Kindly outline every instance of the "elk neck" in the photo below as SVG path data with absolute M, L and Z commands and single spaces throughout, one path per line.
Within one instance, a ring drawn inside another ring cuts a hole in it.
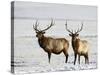
M 44 35 L 40 38 L 38 38 L 38 42 L 40 46 L 40 47 L 44 48 L 44 44 L 43 44 L 46 38 Z
M 79 46 L 79 43 L 80 39 L 78 38 L 72 38 L 72 47 L 74 51 L 78 50 Z

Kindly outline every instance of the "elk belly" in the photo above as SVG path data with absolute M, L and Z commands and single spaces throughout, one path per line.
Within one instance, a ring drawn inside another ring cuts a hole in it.
M 63 49 L 64 48 L 63 43 L 57 40 L 57 42 L 56 40 L 53 44 L 53 48 L 52 52 L 56 53 L 60 53 Z

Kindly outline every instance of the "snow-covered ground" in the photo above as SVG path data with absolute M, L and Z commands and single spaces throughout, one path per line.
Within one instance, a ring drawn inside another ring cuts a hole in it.
M 40 72 L 44 72 L 59 71 L 63 71 L 78 70 L 92 69 L 96 69 L 97 67 L 97 46 L 96 41 L 97 41 L 95 37 L 93 38 L 88 38 L 89 40 L 87 41 L 91 41 L 91 45 L 92 44 L 90 49 L 89 58 L 89 65 L 88 65 L 84 63 L 84 59 L 85 58 L 81 57 L 81 62 L 80 66 L 78 63 L 75 65 L 73 65 L 73 62 L 74 58 L 72 48 L 70 47 L 68 62 L 66 65 L 65 61 L 65 57 L 62 52 L 60 55 L 58 55 L 52 54 L 51 58 L 51 62 L 49 65 L 48 60 L 47 53 L 46 53 L 39 47 L 37 43 L 35 44 L 32 40 L 36 39 L 34 38 L 20 38 L 20 40 L 17 46 L 18 46 L 17 49 L 15 47 L 15 53 L 19 48 L 19 55 L 16 55 L 16 52 L 14 57 L 15 59 L 14 63 L 15 65 L 15 73 L 27 73 Z M 24 41 L 22 44 L 22 40 Z

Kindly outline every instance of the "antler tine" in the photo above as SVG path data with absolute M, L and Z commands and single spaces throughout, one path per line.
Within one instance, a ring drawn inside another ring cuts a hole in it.
M 51 24 L 45 29 L 41 31 L 45 31 L 52 27 L 54 25 L 53 20 L 52 18 L 51 20 Z
M 66 30 L 72 34 L 73 33 L 73 29 L 71 32 L 67 27 L 67 20 L 65 26 L 66 26 Z
M 39 31 L 37 28 L 37 27 L 39 24 L 37 19 L 34 27 L 34 23 L 33 26 L 33 27 L 35 31 Z
M 80 29 L 78 27 L 78 31 L 74 32 L 77 33 L 79 32 L 82 31 L 83 27 L 83 22 Z

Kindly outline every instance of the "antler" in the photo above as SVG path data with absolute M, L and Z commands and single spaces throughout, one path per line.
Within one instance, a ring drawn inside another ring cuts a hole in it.
M 45 31 L 52 27 L 54 25 L 53 20 L 52 18 L 50 26 L 49 26 L 45 29 L 40 31 Z
M 37 19 L 35 25 L 33 23 L 33 28 L 36 32 L 40 30 L 37 29 L 37 27 L 39 24 Z
M 82 31 L 83 27 L 83 22 L 80 29 L 78 28 L 79 29 L 75 32 L 76 34 L 81 31 Z
M 67 27 L 67 20 L 65 26 L 66 26 L 66 30 L 72 34 L 73 34 L 73 29 L 71 32 Z

